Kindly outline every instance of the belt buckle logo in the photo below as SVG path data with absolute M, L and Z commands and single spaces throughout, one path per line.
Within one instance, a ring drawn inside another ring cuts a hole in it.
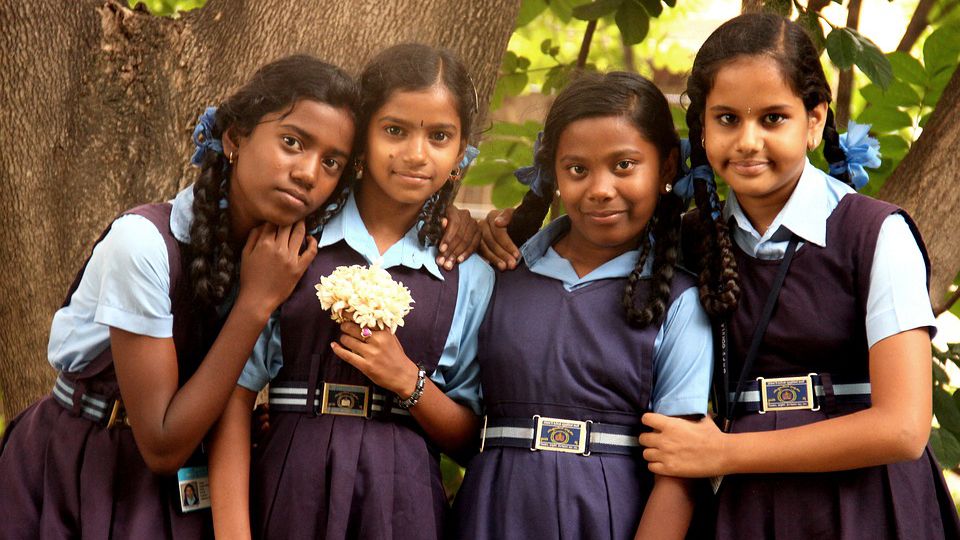
M 772 411 L 801 410 L 820 410 L 815 401 L 815 391 L 812 377 L 817 374 L 811 373 L 803 377 L 757 378 L 760 390 L 760 414 Z
M 532 450 L 542 450 L 571 453 L 586 454 L 586 445 L 588 436 L 587 427 L 588 422 L 537 416 L 533 416 L 536 422 L 534 437 L 534 444 Z
M 321 408 L 321 414 L 367 417 L 369 406 L 369 388 L 365 386 L 330 383 L 324 382 Z

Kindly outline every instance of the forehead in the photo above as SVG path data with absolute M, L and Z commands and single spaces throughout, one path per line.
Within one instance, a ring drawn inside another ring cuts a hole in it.
M 339 140 L 344 141 L 352 141 L 355 127 L 352 114 L 347 109 L 335 107 L 328 104 L 311 100 L 303 99 L 296 102 L 291 109 L 266 114 L 261 121 L 261 125 L 266 125 L 276 129 L 283 129 L 288 126 L 294 127 L 317 140 L 331 139 L 331 142 Z
M 434 85 L 428 88 L 420 90 L 398 90 L 393 92 L 374 115 L 374 120 L 378 121 L 385 116 L 417 125 L 444 124 L 453 124 L 460 127 L 460 116 L 458 112 L 456 100 L 450 91 L 444 85 Z
M 561 158 L 564 154 L 573 153 L 580 155 L 594 155 L 598 157 L 607 151 L 618 151 L 630 148 L 637 150 L 644 150 L 655 149 L 652 144 L 628 118 L 622 115 L 584 118 L 576 120 L 567 125 L 561 133 L 557 143 L 557 156 Z
M 739 57 L 727 63 L 718 70 L 715 76 L 713 85 L 707 97 L 708 106 L 722 105 L 734 108 L 749 107 L 756 109 L 778 104 L 803 106 L 801 98 L 788 83 L 778 63 L 767 55 L 750 56 Z

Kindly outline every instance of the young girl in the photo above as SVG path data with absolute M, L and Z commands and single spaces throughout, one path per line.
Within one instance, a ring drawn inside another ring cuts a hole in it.
M 548 114 L 533 169 L 518 175 L 534 180 L 513 221 L 539 228 L 557 188 L 567 215 L 555 221 L 524 245 L 518 269 L 498 275 L 495 291 L 481 329 L 478 356 L 486 415 L 482 452 L 471 461 L 456 501 L 459 538 L 683 538 L 693 510 L 685 481 L 649 474 L 637 441 L 642 413 L 651 410 L 670 415 L 705 415 L 711 370 L 712 337 L 708 318 L 699 305 L 693 278 L 676 270 L 682 201 L 671 192 L 680 146 L 665 97 L 651 82 L 633 73 L 584 74 L 558 95 Z
M 356 86 L 341 70 L 308 56 L 290 56 L 262 67 L 245 86 L 214 110 L 208 109 L 193 135 L 198 148 L 193 161 L 202 167 L 195 184 L 178 194 L 172 202 L 142 206 L 124 213 L 105 231 L 53 320 L 48 359 L 61 372 L 52 392 L 9 423 L 0 452 L 0 505 L 4 515 L 0 538 L 199 538 L 210 534 L 209 511 L 183 513 L 176 474 L 179 468 L 193 485 L 205 477 L 201 441 L 223 410 L 250 353 L 271 312 L 286 298 L 316 253 L 315 245 L 300 251 L 306 231 L 325 221 L 324 203 L 335 193 L 353 145 Z
M 709 419 L 693 422 L 650 414 L 643 421 L 655 431 L 640 436 L 652 472 L 687 477 L 727 475 L 718 488 L 716 528 L 717 538 L 959 538 L 960 525 L 938 465 L 927 444 L 931 414 L 930 330 L 934 324 L 925 283 L 929 266 L 922 242 L 910 217 L 895 206 L 858 195 L 846 183 L 857 168 L 847 162 L 828 107 L 831 95 L 814 46 L 800 26 L 776 15 L 749 14 L 730 20 L 713 33 L 698 52 L 688 86 L 692 166 L 711 166 L 732 188 L 721 213 L 709 168 L 697 172 L 697 198 L 710 259 L 700 279 L 704 307 L 719 320 L 729 347 L 719 366 L 718 393 L 726 399 L 719 411 L 730 432 L 724 433 Z M 820 144 L 821 134 L 835 179 L 810 166 L 805 153 Z
M 255 535 L 266 538 L 439 538 L 442 534 L 447 504 L 440 477 L 439 451 L 455 453 L 474 441 L 479 424 L 476 336 L 493 284 L 492 270 L 475 256 L 450 271 L 435 264 L 440 219 L 454 191 L 477 106 L 475 90 L 463 64 L 450 53 L 420 44 L 394 46 L 378 54 L 363 70 L 360 127 L 362 146 L 355 186 L 339 214 L 324 226 L 319 236 L 319 254 L 281 310 L 275 325 L 263 340 L 221 422 L 212 457 L 212 482 L 216 533 L 229 538 L 250 537 L 248 502 L 250 408 L 257 390 L 270 381 L 270 432 L 258 448 L 252 468 L 252 511 Z M 397 334 L 334 323 L 318 301 L 314 285 L 339 266 L 377 262 L 410 290 L 415 303 Z

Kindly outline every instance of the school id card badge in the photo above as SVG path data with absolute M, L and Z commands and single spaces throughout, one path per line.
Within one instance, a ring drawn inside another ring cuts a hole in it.
M 186 513 L 211 507 L 208 470 L 206 466 L 181 467 L 177 472 L 178 489 L 180 502 L 180 508 L 183 513 Z

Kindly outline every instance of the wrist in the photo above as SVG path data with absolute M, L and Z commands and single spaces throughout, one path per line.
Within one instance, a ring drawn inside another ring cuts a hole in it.
M 263 302 L 255 301 L 241 291 L 238 296 L 231 310 L 231 314 L 235 313 L 243 316 L 257 323 L 261 324 L 265 326 L 276 306 L 265 305 Z
M 417 368 L 417 375 L 414 388 L 412 392 L 408 394 L 398 394 L 397 397 L 399 407 L 403 409 L 410 409 L 418 403 L 423 393 L 426 380 L 426 373 L 422 366 L 418 365 Z
M 716 474 L 720 475 L 733 474 L 737 471 L 737 465 L 736 461 L 738 454 L 735 448 L 736 436 L 730 433 L 720 433 L 718 437 L 718 446 L 715 455 L 717 459 L 717 465 L 719 469 Z

